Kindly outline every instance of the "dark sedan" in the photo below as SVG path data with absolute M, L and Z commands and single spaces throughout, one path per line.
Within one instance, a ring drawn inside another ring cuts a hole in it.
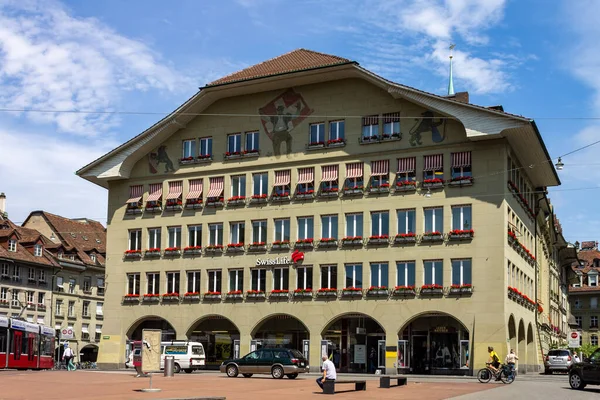
M 569 383 L 572 389 L 583 390 L 586 385 L 600 385 L 600 349 L 597 349 L 589 358 L 581 362 L 573 364 L 569 370 Z
M 236 377 L 241 373 L 244 377 L 248 378 L 255 374 L 271 374 L 273 378 L 280 379 L 286 376 L 290 379 L 295 379 L 299 373 L 305 373 L 309 372 L 308 359 L 307 361 L 300 351 L 280 348 L 262 348 L 262 349 L 252 352 L 241 358 L 224 361 L 220 367 L 220 371 L 227 374 L 230 377 Z

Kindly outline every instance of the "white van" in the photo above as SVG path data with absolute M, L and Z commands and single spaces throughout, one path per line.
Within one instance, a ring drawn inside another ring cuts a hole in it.
M 190 373 L 194 370 L 204 368 L 205 364 L 205 354 L 203 346 L 200 342 L 182 341 L 173 341 L 169 342 L 161 342 L 161 357 L 160 366 L 161 370 L 164 369 L 164 361 L 166 356 L 174 356 L 174 372 L 178 373 L 183 369 L 186 373 Z

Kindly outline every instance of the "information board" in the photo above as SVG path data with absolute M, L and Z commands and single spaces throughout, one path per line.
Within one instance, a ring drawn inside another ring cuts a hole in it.
M 355 345 L 354 348 L 354 363 L 361 364 L 366 364 L 366 345 Z
M 161 343 L 162 330 L 146 329 L 142 330 L 142 369 L 143 373 L 155 372 L 160 371 Z

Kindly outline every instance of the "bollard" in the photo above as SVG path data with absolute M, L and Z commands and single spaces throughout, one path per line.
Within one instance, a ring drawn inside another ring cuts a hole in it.
M 174 356 L 165 356 L 164 365 L 164 376 L 167 377 L 173 377 L 174 375 Z

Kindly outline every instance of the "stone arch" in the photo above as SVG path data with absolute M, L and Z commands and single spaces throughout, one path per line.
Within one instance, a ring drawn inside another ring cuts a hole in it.
M 94 344 L 87 344 L 79 350 L 79 356 L 80 356 L 78 361 L 83 362 L 95 362 L 97 361 L 98 353 L 98 346 Z
M 468 330 L 467 326 L 463 322 L 461 319 L 451 314 L 445 312 L 434 310 L 424 311 L 420 313 L 413 315 L 409 320 L 405 321 L 398 331 L 402 332 L 410 323 L 423 317 L 447 317 L 452 318 L 458 322 L 463 329 Z
M 206 360 L 206 369 L 218 369 L 220 364 L 225 360 L 231 358 L 238 358 L 244 354 L 240 354 L 240 331 L 237 325 L 233 321 L 226 317 L 218 314 L 208 314 L 197 319 L 190 325 L 186 331 L 186 336 L 189 340 L 202 343 L 205 350 Z
M 254 337 L 258 331 L 262 328 L 264 324 L 274 320 L 281 319 L 279 320 L 290 319 L 295 320 L 302 327 L 303 327 L 307 334 L 310 334 L 310 330 L 299 318 L 294 316 L 290 314 L 282 313 L 274 313 L 266 316 L 260 319 L 254 326 L 251 331 L 251 336 Z
M 527 369 L 530 371 L 534 371 L 537 363 L 536 364 L 535 356 L 536 354 L 533 328 L 531 323 L 528 324 L 527 333 Z
M 509 352 L 512 348 L 516 353 L 517 349 L 517 331 L 514 314 L 510 314 L 508 321 L 508 328 L 509 348 Z
M 522 362 L 518 363 L 518 368 L 519 372 L 525 373 L 526 371 L 527 350 L 526 345 L 526 334 L 523 320 L 521 319 L 519 322 L 517 338 L 518 342 L 518 351 L 517 355 Z
M 175 340 L 177 333 L 172 324 L 166 319 L 162 317 L 154 315 L 146 315 L 133 322 L 127 331 L 126 335 L 129 340 L 142 340 L 142 329 L 162 329 L 162 336 L 161 340 L 164 341 Z
M 191 334 L 193 334 L 193 329 L 197 327 L 201 323 L 211 320 L 219 320 L 226 321 L 226 323 L 230 324 L 233 328 L 239 332 L 239 327 L 230 319 L 226 317 L 219 314 L 207 314 L 197 319 L 191 323 L 186 331 L 186 337 L 190 337 Z

